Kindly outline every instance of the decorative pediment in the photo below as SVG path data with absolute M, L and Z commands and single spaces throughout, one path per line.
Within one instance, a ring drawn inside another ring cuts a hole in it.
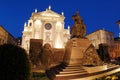
M 60 17 L 61 15 L 51 10 L 47 10 L 45 11 L 37 13 L 42 16 L 46 16 L 53 17 Z

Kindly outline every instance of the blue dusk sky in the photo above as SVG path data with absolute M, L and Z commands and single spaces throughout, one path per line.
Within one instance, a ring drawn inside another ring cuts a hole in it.
M 95 31 L 99 29 L 103 29 L 114 33 L 114 36 L 117 37 L 119 32 L 119 29 L 117 24 L 116 23 L 119 19 L 120 21 L 120 0 L 0 0 L 0 25 L 1 25 L 10 33 L 16 38 L 16 37 L 20 37 L 22 36 L 22 32 L 24 27 L 24 23 L 28 21 L 31 16 L 32 12 L 36 9 L 39 11 L 37 12 L 45 11 L 48 6 L 51 5 L 51 9 L 56 12 L 60 14 L 62 13 L 60 12 L 64 12 L 65 20 L 65 27 L 66 29 L 68 25 L 71 26 L 74 24 L 74 23 L 72 19 L 72 15 L 74 15 L 76 11 L 78 11 L 80 16 L 81 16 L 85 24 L 87 29 L 87 33 L 85 34 L 88 34 Z

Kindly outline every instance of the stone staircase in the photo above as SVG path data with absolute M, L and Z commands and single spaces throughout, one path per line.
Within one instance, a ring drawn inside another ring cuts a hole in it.
M 90 73 L 86 70 L 85 70 L 84 66 L 76 64 L 72 65 L 67 65 L 63 63 L 61 63 L 61 64 L 51 68 L 50 69 L 46 71 L 46 73 L 49 78 L 49 80 L 71 80 L 78 79 L 82 78 L 96 75 L 105 73 L 106 72 L 116 69 L 119 67 L 120 67 L 119 65 L 112 64 L 108 64 L 108 63 L 104 65 L 107 65 L 107 69 L 99 72 L 91 73 Z
M 50 80 L 67 80 L 76 78 L 83 77 L 88 74 L 86 70 L 80 65 L 75 64 L 73 65 L 68 65 L 61 63 L 61 64 L 51 68 L 50 69 L 46 71 L 46 73 Z
M 56 75 L 55 80 L 67 80 L 76 78 L 80 77 L 84 77 L 83 76 L 88 74 L 86 70 L 84 69 L 83 68 L 81 65 L 68 65 L 65 69 L 61 70 L 63 71 L 61 72 L 60 73 Z

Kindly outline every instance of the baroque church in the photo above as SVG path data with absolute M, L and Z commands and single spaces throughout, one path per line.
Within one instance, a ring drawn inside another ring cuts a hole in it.
M 64 19 L 65 19 L 63 11 L 61 14 L 59 14 L 51 10 L 51 6 L 49 6 L 49 8 L 44 11 L 40 12 L 39 13 L 36 8 L 35 10 L 36 11 L 32 13 L 32 15 L 28 21 L 29 22 L 24 24 L 24 28 L 22 38 L 22 46 L 29 54 L 30 44 L 30 40 L 33 39 L 39 39 L 43 40 L 43 45 L 47 43 L 49 43 L 50 44 L 52 48 L 64 48 L 65 45 L 68 40 L 69 38 L 70 40 L 70 28 L 68 25 L 68 29 L 65 29 L 64 26 Z

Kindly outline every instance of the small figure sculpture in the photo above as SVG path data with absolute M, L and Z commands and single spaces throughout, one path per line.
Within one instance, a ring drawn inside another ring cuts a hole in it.
M 43 65 L 45 70 L 49 68 L 50 68 L 50 66 L 52 62 L 52 55 L 53 57 L 52 53 L 52 49 L 50 44 L 46 43 L 43 47 L 43 51 L 42 55 L 41 59 L 42 57 L 42 61 L 41 61 Z
M 83 38 L 85 38 L 86 30 L 86 28 L 83 22 L 83 21 L 79 15 L 77 11 L 76 14 L 72 16 L 72 18 L 74 21 L 74 25 L 72 29 L 72 37 Z

